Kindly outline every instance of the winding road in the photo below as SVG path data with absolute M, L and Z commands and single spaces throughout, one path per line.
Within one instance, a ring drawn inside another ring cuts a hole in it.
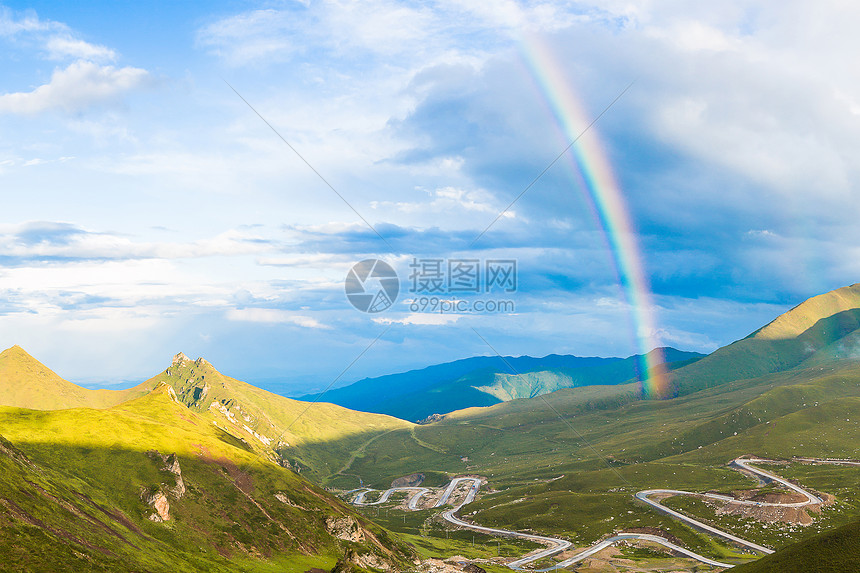
M 749 464 L 775 463 L 773 461 L 759 458 L 737 458 L 729 465 L 769 481 L 773 481 L 805 497 L 804 501 L 784 503 L 743 500 L 718 494 L 689 492 L 681 490 L 661 489 L 650 489 L 637 492 L 634 497 L 653 508 L 693 527 L 753 550 L 767 554 L 773 553 L 772 549 L 741 538 L 711 526 L 661 504 L 658 498 L 682 495 L 718 500 L 723 502 L 742 505 L 796 508 L 825 503 L 820 497 L 773 473 Z M 442 518 L 455 525 L 487 534 L 530 540 L 546 545 L 545 549 L 535 551 L 507 564 L 510 569 L 523 571 L 523 565 L 566 551 L 572 546 L 571 542 L 563 539 L 483 526 L 464 521 L 456 515 L 462 507 L 474 501 L 482 481 L 474 477 L 457 477 L 448 484 L 433 507 L 441 507 L 447 504 L 451 496 L 461 483 L 472 483 L 462 502 L 441 514 Z M 589 547 L 549 568 L 533 571 L 544 572 L 560 569 L 581 561 L 618 542 L 636 539 L 657 543 L 673 551 L 714 567 L 730 568 L 734 565 L 717 561 L 679 546 L 660 536 L 640 533 L 619 533 Z M 365 495 L 375 490 L 364 488 L 350 491 L 346 494 L 357 493 L 352 503 L 361 506 L 377 505 L 387 502 L 392 494 L 405 491 L 414 492 L 408 499 L 407 507 L 411 510 L 418 510 L 418 501 L 432 490 L 428 488 L 414 487 L 397 487 L 383 491 L 376 502 L 366 502 Z M 794 461 L 841 465 L 860 466 L 860 462 L 827 459 L 797 458 Z

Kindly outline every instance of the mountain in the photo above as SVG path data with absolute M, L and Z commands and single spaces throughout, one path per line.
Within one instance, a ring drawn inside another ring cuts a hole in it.
M 409 423 L 390 416 L 352 411 L 336 405 L 324 403 L 311 404 L 283 397 L 223 375 L 204 359 L 191 360 L 182 353 L 177 354 L 168 368 L 147 381 L 127 390 L 90 390 L 66 381 L 19 347 L 15 346 L 0 353 L 0 405 L 42 410 L 73 408 L 109 408 L 147 394 L 163 382 L 171 387 L 182 404 L 222 428 L 237 439 L 264 449 L 285 465 L 320 480 L 337 473 L 362 444 L 380 434 L 399 428 L 409 428 Z
M 460 409 L 478 406 L 487 406 L 514 399 L 533 397 L 565 388 L 598 384 L 619 384 L 636 378 L 642 359 L 641 354 L 623 358 L 579 357 L 567 355 L 549 355 L 542 358 L 528 357 L 475 357 L 402 373 L 364 379 L 345 387 L 328 391 L 321 397 L 325 400 L 355 410 L 388 414 L 406 420 L 418 421 L 434 414 L 444 414 Z M 670 370 L 693 362 L 704 355 L 664 347 L 661 354 Z M 320 399 L 320 394 L 303 396 L 303 400 Z
M 143 384 L 151 387 L 160 383 L 168 384 L 173 388 L 180 402 L 193 411 L 204 413 L 221 427 L 244 439 L 250 440 L 276 454 L 282 463 L 320 480 L 337 472 L 341 467 L 362 444 L 383 433 L 396 429 L 408 429 L 412 424 L 391 416 L 353 411 L 338 405 L 320 402 L 312 404 L 280 396 L 222 374 L 204 359 L 191 360 L 180 352 L 174 358 L 170 367 Z
M 783 573 L 789 571 L 793 573 L 841 573 L 851 571 L 860 571 L 860 520 L 789 546 L 784 549 L 755 562 L 738 567 L 732 572 L 745 573 Z
M 788 370 L 807 363 L 835 358 L 852 356 L 855 349 L 860 349 L 860 283 L 810 298 L 743 339 L 721 348 L 706 357 L 670 374 L 672 395 L 680 395 L 732 381 L 757 377 Z
M 142 571 L 171 573 L 177 571 L 306 571 L 312 568 L 330 569 L 344 554 L 360 555 L 363 563 L 385 563 L 395 567 L 413 558 L 411 550 L 307 479 L 268 460 L 264 450 L 239 440 L 213 423 L 210 418 L 180 404 L 172 387 L 161 383 L 145 395 L 107 409 L 82 408 L 50 411 L 0 407 L 0 473 L 0 550 L 4 570 L 29 571 Z

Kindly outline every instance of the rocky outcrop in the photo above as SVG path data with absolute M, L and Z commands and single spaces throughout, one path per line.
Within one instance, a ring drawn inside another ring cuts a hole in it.
M 174 356 L 172 361 L 172 365 L 176 366 L 177 365 L 181 365 L 185 362 L 191 361 L 190 360 L 184 353 L 180 352 Z
M 358 571 L 358 568 L 365 569 L 375 569 L 385 571 L 393 571 L 392 565 L 384 559 L 372 553 L 358 554 L 355 550 L 349 549 L 344 556 L 340 558 L 335 566 L 332 570 L 332 573 L 350 573 Z
M 435 413 L 430 415 L 423 419 L 418 422 L 418 424 L 423 425 L 433 423 L 442 420 L 445 416 L 442 414 Z
M 326 530 L 333 536 L 343 541 L 358 542 L 363 541 L 365 537 L 361 527 L 355 518 L 351 517 L 328 517 L 326 520 Z
M 158 523 L 164 522 L 170 520 L 169 509 L 170 511 L 170 505 L 167 497 L 163 492 L 159 491 L 152 492 L 144 491 L 141 495 L 143 501 L 152 507 L 156 511 L 149 515 L 148 519 Z
M 421 473 L 415 473 L 410 475 L 397 478 L 391 482 L 391 488 L 398 487 L 415 487 L 420 485 L 425 480 L 425 475 Z
M 145 454 L 152 459 L 161 462 L 160 470 L 172 474 L 174 478 L 174 484 L 170 485 L 163 483 L 157 488 L 142 489 L 141 494 L 141 499 L 156 511 L 147 517 L 153 521 L 161 523 L 170 519 L 169 511 L 170 505 L 168 494 L 176 500 L 181 499 L 187 490 L 181 471 L 179 460 L 176 454 L 164 455 L 154 450 L 149 450 Z

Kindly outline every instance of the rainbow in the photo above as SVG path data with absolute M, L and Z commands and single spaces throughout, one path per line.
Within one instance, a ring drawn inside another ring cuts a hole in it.
M 567 82 L 552 52 L 543 41 L 535 36 L 526 39 L 520 44 L 524 62 L 567 144 L 582 134 L 566 155 L 573 169 L 581 175 L 588 193 L 588 197 L 599 221 L 611 252 L 619 282 L 631 311 L 632 331 L 640 354 L 645 357 L 639 367 L 641 389 L 644 397 L 665 397 L 667 390 L 667 377 L 663 365 L 662 346 L 656 325 L 649 281 L 644 271 L 635 228 L 630 218 L 625 201 L 595 129 L 587 129 L 594 118 L 588 116 Z

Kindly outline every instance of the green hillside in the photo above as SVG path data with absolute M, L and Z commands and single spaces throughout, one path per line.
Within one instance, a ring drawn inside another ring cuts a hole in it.
M 772 555 L 767 556 L 756 562 L 745 565 L 733 570 L 739 573 L 840 573 L 860 571 L 860 520 L 790 546 Z
M 170 388 L 161 384 L 149 394 L 109 409 L 73 409 L 45 411 L 0 407 L 0 469 L 4 477 L 0 484 L 0 548 L 5 570 L 28 571 L 305 571 L 313 567 L 330 569 L 337 559 L 351 550 L 393 565 L 411 557 L 410 550 L 391 539 L 388 533 L 364 520 L 348 507 L 302 477 L 267 460 L 262 452 L 234 438 L 179 402 Z
M 315 479 L 320 480 L 338 471 L 354 452 L 366 442 L 381 434 L 397 429 L 407 430 L 413 425 L 391 416 L 353 411 L 336 405 L 322 402 L 312 404 L 283 397 L 221 374 L 212 365 L 202 358 L 193 361 L 180 353 L 174 359 L 170 367 L 144 384 L 151 386 L 164 382 L 175 390 L 179 400 L 191 410 L 205 415 L 231 434 L 277 454 L 282 463 Z
M 851 359 L 744 380 L 737 380 L 669 400 L 639 401 L 636 385 L 571 388 L 540 397 L 455 412 L 434 423 L 415 427 L 409 432 L 392 432 L 374 441 L 352 465 L 351 473 L 367 482 L 385 486 L 392 477 L 433 469 L 456 474 L 485 475 L 495 490 L 468 507 L 470 517 L 480 524 L 560 535 L 584 547 L 609 534 L 631 528 L 656 528 L 681 540 L 687 547 L 718 559 L 740 564 L 752 557 L 637 503 L 632 494 L 642 489 L 659 487 L 704 491 L 730 491 L 755 487 L 755 482 L 726 466 L 731 459 L 746 454 L 789 460 L 794 456 L 860 458 L 860 364 Z M 860 468 L 790 464 L 776 471 L 837 499 L 834 505 L 807 527 L 774 526 L 715 513 L 705 505 L 681 504 L 699 518 L 776 548 L 784 547 L 853 521 L 860 512 Z M 341 486 L 352 486 L 346 478 Z
M 704 358 L 670 374 L 673 395 L 680 395 L 734 380 L 753 378 L 794 368 L 811 359 L 819 352 L 830 353 L 825 359 L 834 356 L 833 349 L 854 339 L 854 333 L 860 329 L 860 283 L 811 298 L 778 317 L 767 325 L 743 339 L 721 348 Z
M 761 340 L 775 340 L 793 338 L 798 336 L 811 327 L 819 320 L 836 314 L 843 311 L 860 308 L 860 282 L 852 285 L 844 287 L 810 298 L 778 317 L 749 336 Z

